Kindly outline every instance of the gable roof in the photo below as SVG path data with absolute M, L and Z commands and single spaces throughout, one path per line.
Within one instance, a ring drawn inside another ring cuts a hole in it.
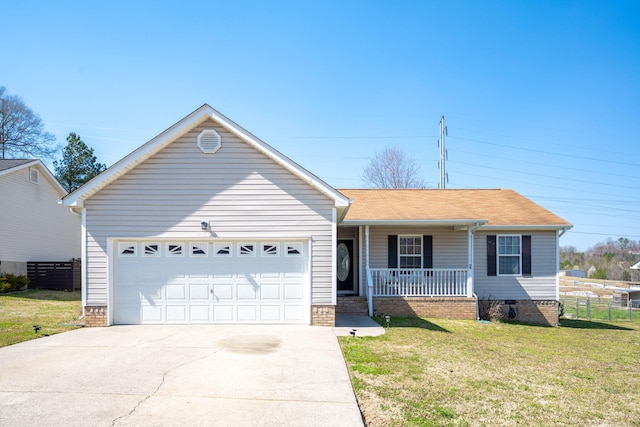
M 341 193 L 353 200 L 352 204 L 343 221 L 343 225 L 480 225 L 484 229 L 567 229 L 573 227 L 570 223 L 516 192 L 508 189 L 480 189 L 460 190 L 436 189 L 340 189 Z
M 25 159 L 0 159 L 0 172 L 11 169 L 16 168 L 27 163 L 33 162 L 35 160 Z
M 342 215 L 349 206 L 350 200 L 317 177 L 261 140 L 208 105 L 205 104 L 113 165 L 105 171 L 71 193 L 62 200 L 64 204 L 70 206 L 83 206 L 83 201 L 143 162 L 185 134 L 210 118 L 260 152 L 264 154 L 334 201 L 336 207 L 342 208 Z
M 55 188 L 57 190 L 62 194 L 67 194 L 67 192 L 56 178 L 44 164 L 41 160 L 37 159 L 0 159 L 0 176 L 18 171 L 25 168 L 36 167 L 41 171 Z

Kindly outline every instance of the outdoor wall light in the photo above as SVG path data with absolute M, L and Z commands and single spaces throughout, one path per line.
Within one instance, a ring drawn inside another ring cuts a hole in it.
M 205 221 L 202 221 L 201 224 L 201 228 L 203 231 L 207 231 L 209 228 L 209 222 Z

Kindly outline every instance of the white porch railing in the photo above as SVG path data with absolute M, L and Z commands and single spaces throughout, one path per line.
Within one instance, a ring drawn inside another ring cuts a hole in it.
M 468 296 L 467 283 L 468 269 L 393 269 L 371 268 L 372 296 Z

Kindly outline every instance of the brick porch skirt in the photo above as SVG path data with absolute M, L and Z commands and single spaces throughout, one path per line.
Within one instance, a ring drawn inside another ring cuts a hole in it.
M 465 297 L 449 297 L 445 298 L 435 297 L 373 297 L 373 303 L 374 313 L 378 315 L 407 316 L 432 317 L 473 320 L 476 320 L 476 299 Z

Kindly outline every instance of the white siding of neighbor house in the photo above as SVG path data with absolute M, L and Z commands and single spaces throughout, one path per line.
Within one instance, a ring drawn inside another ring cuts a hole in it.
M 81 218 L 71 212 L 69 208 L 57 203 L 65 195 L 49 180 L 45 171 L 38 166 L 34 166 L 40 171 L 38 184 L 31 183 L 29 179 L 29 167 L 24 167 L 13 172 L 0 176 L 0 193 L 2 200 L 0 211 L 0 270 L 2 270 L 2 263 L 36 261 L 68 261 L 73 258 L 79 258 L 81 254 Z
M 429 235 L 433 236 L 433 268 L 468 268 L 468 237 L 466 231 L 453 231 L 453 227 L 435 227 L 431 228 L 423 227 L 393 227 L 371 226 L 369 235 L 370 245 L 370 268 L 388 268 L 388 235 Z M 362 266 L 361 277 L 367 277 L 364 269 L 367 266 Z
M 332 225 L 333 201 L 272 160 L 212 121 L 207 121 L 183 136 L 85 201 L 87 237 L 88 281 L 87 305 L 102 305 L 107 303 L 108 285 L 107 239 L 118 237 L 161 237 L 181 239 L 201 238 L 247 239 L 252 242 L 262 238 L 281 239 L 311 239 L 311 304 L 331 304 L 333 296 L 332 257 L 333 250 Z M 201 130 L 215 128 L 222 138 L 222 147 L 214 154 L 204 154 L 195 144 Z M 200 230 L 201 221 L 211 221 L 211 232 Z
M 475 236 L 475 244 L 474 248 L 475 260 L 475 275 L 474 284 L 475 292 L 480 299 L 513 300 L 553 300 L 557 299 L 556 288 L 556 275 L 558 271 L 556 256 L 557 235 L 555 231 L 522 232 L 476 231 Z M 514 276 L 487 276 L 487 252 L 486 235 L 500 235 L 501 234 L 531 235 L 532 267 L 532 277 Z

